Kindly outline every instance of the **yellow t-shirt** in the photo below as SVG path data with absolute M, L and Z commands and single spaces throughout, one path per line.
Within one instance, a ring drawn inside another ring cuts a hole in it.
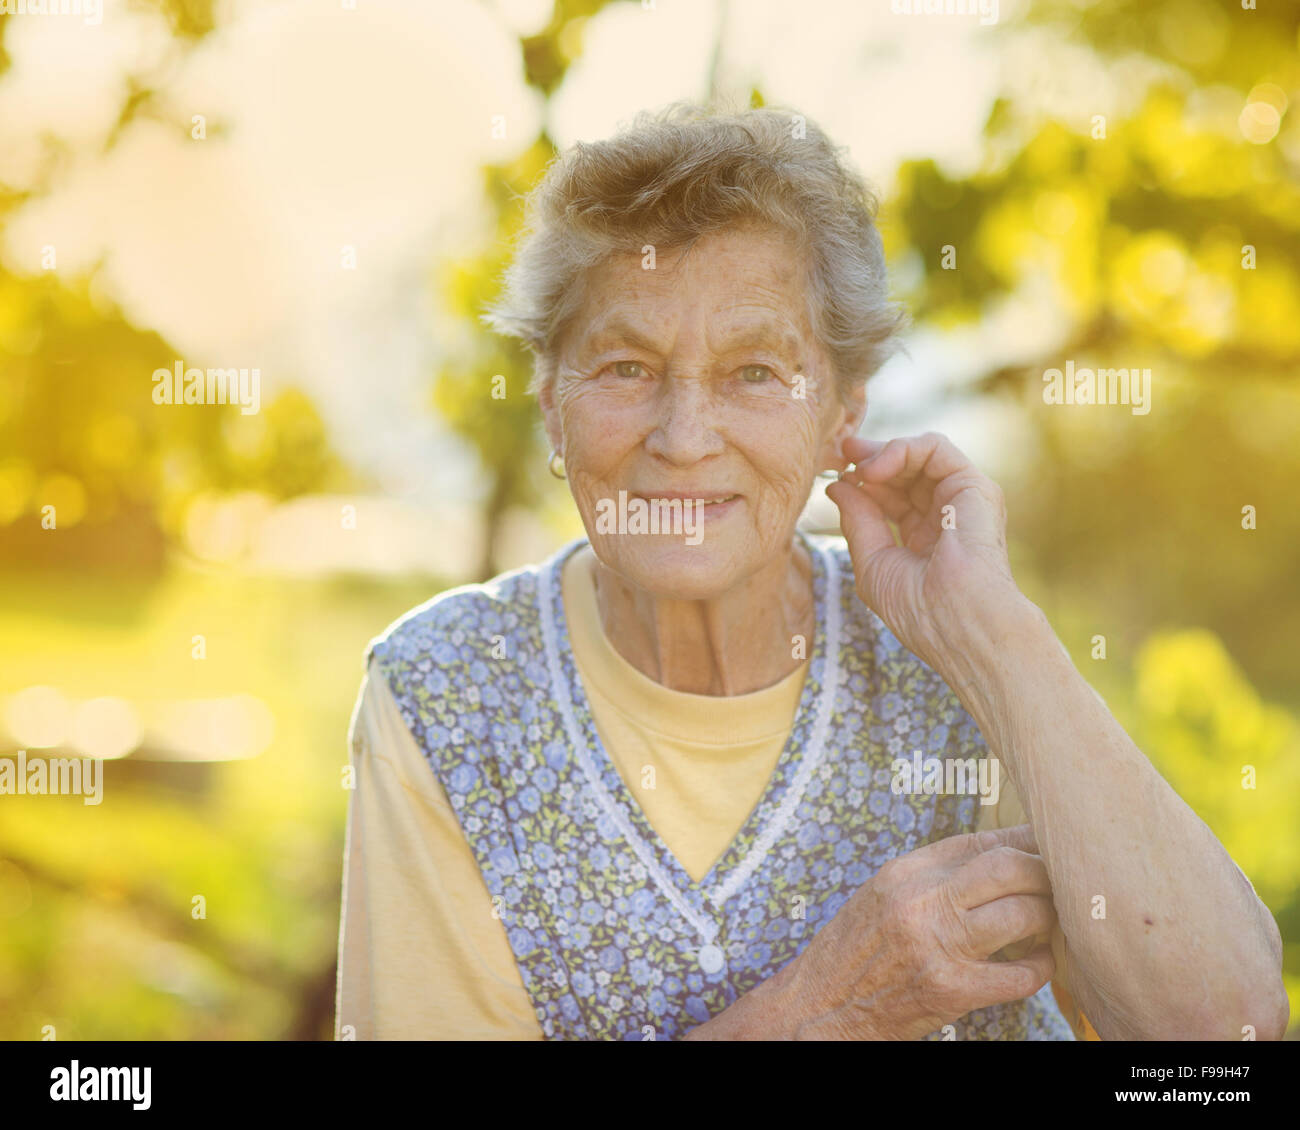
M 364 1039 L 543 1039 L 542 1031 L 481 872 L 449 801 L 405 723 L 377 663 L 371 663 L 358 700 L 351 727 L 355 779 L 349 807 L 339 948 L 336 1037 Z M 754 693 L 726 698 L 671 691 L 645 676 L 615 651 L 600 626 L 594 583 L 594 554 L 586 546 L 567 560 L 561 582 L 572 650 L 602 743 L 651 825 L 693 880 L 701 880 L 737 835 L 771 777 L 794 720 L 807 669 L 807 661 L 779 683 Z M 1019 815 L 1019 802 L 1004 784 L 1001 804 L 986 807 L 982 827 Z M 1071 1003 L 1057 992 L 1067 1019 L 1082 1034 Z M 1058 947 L 1058 984 L 1064 980 L 1063 949 Z

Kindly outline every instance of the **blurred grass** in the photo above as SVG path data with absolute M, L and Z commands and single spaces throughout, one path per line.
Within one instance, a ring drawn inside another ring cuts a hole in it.
M 40 1039 L 43 1026 L 53 1024 L 60 1039 L 236 1039 L 330 1036 L 346 794 L 340 774 L 349 757 L 345 737 L 369 639 L 395 618 L 446 585 L 442 582 L 311 581 L 205 574 L 182 566 L 151 591 L 127 584 L 68 585 L 65 579 L 16 579 L 5 587 L 0 686 L 7 694 L 33 684 L 54 684 L 73 699 L 117 695 L 131 702 L 251 694 L 263 699 L 275 718 L 275 735 L 268 750 L 248 760 L 181 765 L 174 772 L 210 779 L 191 794 L 119 772 L 127 763 L 106 762 L 103 804 L 86 807 L 80 797 L 5 797 L 1 842 L 0 901 L 0 1039 Z M 191 659 L 191 636 L 206 635 L 208 659 Z M 191 899 L 198 893 L 206 899 L 206 919 L 191 918 Z
M 63 579 L 24 578 L 7 586 L 0 614 L 7 641 L 0 658 L 0 690 L 48 682 L 76 699 L 115 694 L 134 703 L 246 693 L 261 697 L 275 717 L 275 735 L 267 751 L 248 760 L 180 765 L 174 774 L 193 777 L 193 790 L 123 772 L 128 762 L 107 762 L 102 806 L 85 806 L 80 797 L 6 797 L 0 843 L 0 1039 L 38 1039 L 47 1024 L 63 1039 L 218 1039 L 329 1038 L 347 793 L 341 783 L 349 721 L 368 640 L 450 581 L 297 580 L 222 574 L 175 566 L 154 590 L 112 582 L 70 590 Z M 1182 630 L 1153 634 L 1132 662 L 1092 659 L 1087 631 L 1096 611 L 1058 608 L 1052 615 L 1077 664 L 1169 780 L 1211 826 L 1294 938 L 1298 915 L 1294 829 L 1300 821 L 1300 728 L 1293 713 L 1260 699 L 1210 632 Z M 1290 944 L 1285 965 L 1294 1012 L 1300 1003 L 1300 946 Z M 1257 765 L 1259 789 L 1240 788 L 1241 763 Z M 208 659 L 191 659 L 191 636 L 206 635 Z M 190 917 L 195 894 L 206 898 L 206 919 Z

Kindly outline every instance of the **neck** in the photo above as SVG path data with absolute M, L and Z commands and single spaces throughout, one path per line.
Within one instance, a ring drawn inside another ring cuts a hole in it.
M 659 596 L 633 586 L 598 560 L 594 564 L 596 591 L 602 629 L 614 648 L 641 672 L 667 688 L 688 693 L 719 696 L 741 695 L 769 687 L 792 673 L 810 652 L 816 623 L 811 578 L 813 565 L 803 544 L 795 538 L 786 552 L 738 585 L 709 600 L 683 600 Z M 795 654 L 795 636 L 803 636 L 804 646 Z

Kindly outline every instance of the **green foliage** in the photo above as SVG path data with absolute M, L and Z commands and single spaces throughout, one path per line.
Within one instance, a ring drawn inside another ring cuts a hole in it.
M 1027 444 L 1007 457 L 1006 489 L 1017 577 L 1070 642 L 1106 636 L 1107 661 L 1078 660 L 1147 755 L 1224 842 L 1292 938 L 1300 927 L 1300 751 L 1294 657 L 1300 614 L 1293 581 L 1300 572 L 1300 517 L 1291 498 L 1300 463 L 1300 184 L 1296 162 L 1300 125 L 1283 92 L 1300 90 L 1299 8 L 1266 4 L 1245 12 L 1236 0 L 1046 0 L 1031 6 L 1030 20 L 1116 61 L 1143 54 L 1162 63 L 1161 80 L 1140 93 L 1131 116 L 1053 121 L 1029 101 L 998 100 L 985 127 L 987 161 L 974 176 L 956 178 L 928 159 L 900 168 L 885 235 L 892 257 L 921 256 L 923 268 L 905 299 L 921 324 L 939 328 L 987 320 L 1010 295 L 1045 291 L 1063 326 L 1061 340 L 1013 365 L 991 370 L 970 391 L 999 397 L 1019 409 Z M 1068 360 L 1079 366 L 1152 369 L 1151 412 L 1136 416 L 1125 406 L 1070 407 L 1044 404 L 1042 377 Z M 1300 946 L 1286 950 L 1285 975 L 1293 1001 L 1300 1001 Z M 1258 788 L 1242 789 L 1244 765 L 1256 767 Z M 1286 701 L 1291 710 L 1264 702 L 1255 686 Z M 945 245 L 956 249 L 955 270 L 941 264 Z M 1255 529 L 1243 520 L 1245 507 L 1254 507 Z
M 1137 656 L 1133 682 L 1122 700 L 1112 702 L 1140 747 L 1150 756 L 1176 791 L 1209 826 L 1278 920 L 1283 938 L 1294 938 L 1300 919 L 1297 879 L 1300 869 L 1300 759 L 1300 718 L 1282 707 L 1262 700 L 1217 638 L 1210 632 L 1195 629 L 1157 634 L 1146 641 Z M 1300 1005 L 1300 946 L 1284 946 L 1284 975 L 1291 1001 L 1293 1025 Z
M 921 326 L 946 327 L 988 319 L 1011 294 L 1043 294 L 1060 317 L 1061 339 L 1011 365 L 990 370 L 970 393 L 1000 395 L 1020 408 L 1030 444 L 1010 458 L 1007 482 L 1014 536 L 1034 595 L 1052 606 L 1088 608 L 1109 635 L 1121 630 L 1132 645 L 1168 622 L 1207 626 L 1223 638 L 1251 676 L 1276 692 L 1295 693 L 1290 641 L 1300 624 L 1300 606 L 1285 597 L 1300 565 L 1300 518 L 1287 493 L 1300 467 L 1300 199 L 1295 156 L 1300 124 L 1283 91 L 1300 89 L 1300 61 L 1295 53 L 1300 10 L 1270 4 L 1245 13 L 1235 1 L 1058 3 L 1034 4 L 1032 19 L 1058 34 L 1117 58 L 1146 53 L 1163 63 L 1160 80 L 1139 92 L 1132 115 L 1098 122 L 1083 112 L 1072 122 L 1053 120 L 1028 101 L 998 100 L 985 127 L 987 160 L 976 174 L 956 179 L 931 159 L 905 163 L 886 209 L 886 240 L 895 259 L 919 255 L 924 266 L 904 298 Z M 1136 417 L 1123 406 L 1065 407 L 1043 403 L 1043 374 L 1068 360 L 1080 366 L 1152 369 L 1152 410 Z M 1249 108 L 1275 104 L 1284 110 L 1274 137 L 1255 135 Z M 1257 530 L 1242 529 L 1242 507 L 1252 505 L 1261 517 Z M 941 256 L 948 245 L 956 251 L 955 269 L 945 269 Z
M 531 379 L 532 357 L 523 347 L 488 334 L 477 320 L 500 291 L 502 277 L 523 222 L 523 200 L 557 152 L 546 130 L 513 162 L 484 169 L 486 197 L 495 209 L 496 227 L 482 252 L 468 261 L 447 263 L 440 270 L 436 287 L 470 330 L 457 346 L 447 348 L 434 380 L 432 403 L 443 420 L 477 455 L 486 489 L 483 501 L 484 549 L 476 574 L 483 580 L 499 572 L 497 554 L 505 520 L 511 508 L 538 506 L 541 499 L 539 474 L 545 475 L 546 445 L 540 433 L 536 402 L 525 393 Z M 607 5 L 611 0 L 555 0 L 551 20 L 541 32 L 520 41 L 526 82 L 547 98 L 557 89 L 572 62 L 580 56 L 584 23 Z
M 556 153 L 548 138 L 540 137 L 515 162 L 485 169 L 485 191 L 497 207 L 498 223 L 489 247 L 471 260 L 443 264 L 437 285 L 450 309 L 462 319 L 468 330 L 458 346 L 448 348 L 434 382 L 433 403 L 443 421 L 472 447 L 478 458 L 484 480 L 488 485 L 483 515 L 487 529 L 486 550 L 478 571 L 484 579 L 498 572 L 495 553 L 501 525 L 510 507 L 536 505 L 539 500 L 538 475 L 545 475 L 546 448 L 540 430 L 537 402 L 527 391 L 532 371 L 532 355 L 517 343 L 486 332 L 478 319 L 501 290 L 503 274 L 523 223 L 523 198 Z
M 1269 905 L 1282 906 L 1294 895 L 1295 876 L 1300 873 L 1300 839 L 1277 835 L 1278 830 L 1300 828 L 1300 722 L 1283 707 L 1263 701 L 1213 633 L 1191 629 L 1155 634 L 1144 643 L 1136 659 L 1132 696 L 1136 717 L 1133 728 L 1135 738 L 1158 759 L 1168 781 L 1215 832 Z
M 154 371 L 172 369 L 180 353 L 155 333 L 136 329 L 116 310 L 93 298 L 88 284 L 67 286 L 54 275 L 27 279 L 0 271 L 0 349 L 7 361 L 0 373 L 0 545 L 9 545 L 8 563 L 21 564 L 33 547 L 29 532 L 38 526 L 40 506 L 57 502 L 61 528 L 84 523 L 106 530 L 129 515 L 173 533 L 187 503 L 201 490 L 257 489 L 276 499 L 343 485 L 350 479 L 330 448 L 323 423 L 309 397 L 289 387 L 254 414 L 243 414 L 237 406 L 215 405 L 194 412 L 154 403 Z

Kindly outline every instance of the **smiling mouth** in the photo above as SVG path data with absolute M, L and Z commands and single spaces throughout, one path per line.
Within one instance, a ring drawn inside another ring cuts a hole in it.
M 669 493 L 646 495 L 636 494 L 632 496 L 648 502 L 671 502 L 676 501 L 701 503 L 706 506 L 713 505 L 719 505 L 739 499 L 742 495 L 734 494 L 708 496 L 701 494 L 694 494 L 673 492 Z

